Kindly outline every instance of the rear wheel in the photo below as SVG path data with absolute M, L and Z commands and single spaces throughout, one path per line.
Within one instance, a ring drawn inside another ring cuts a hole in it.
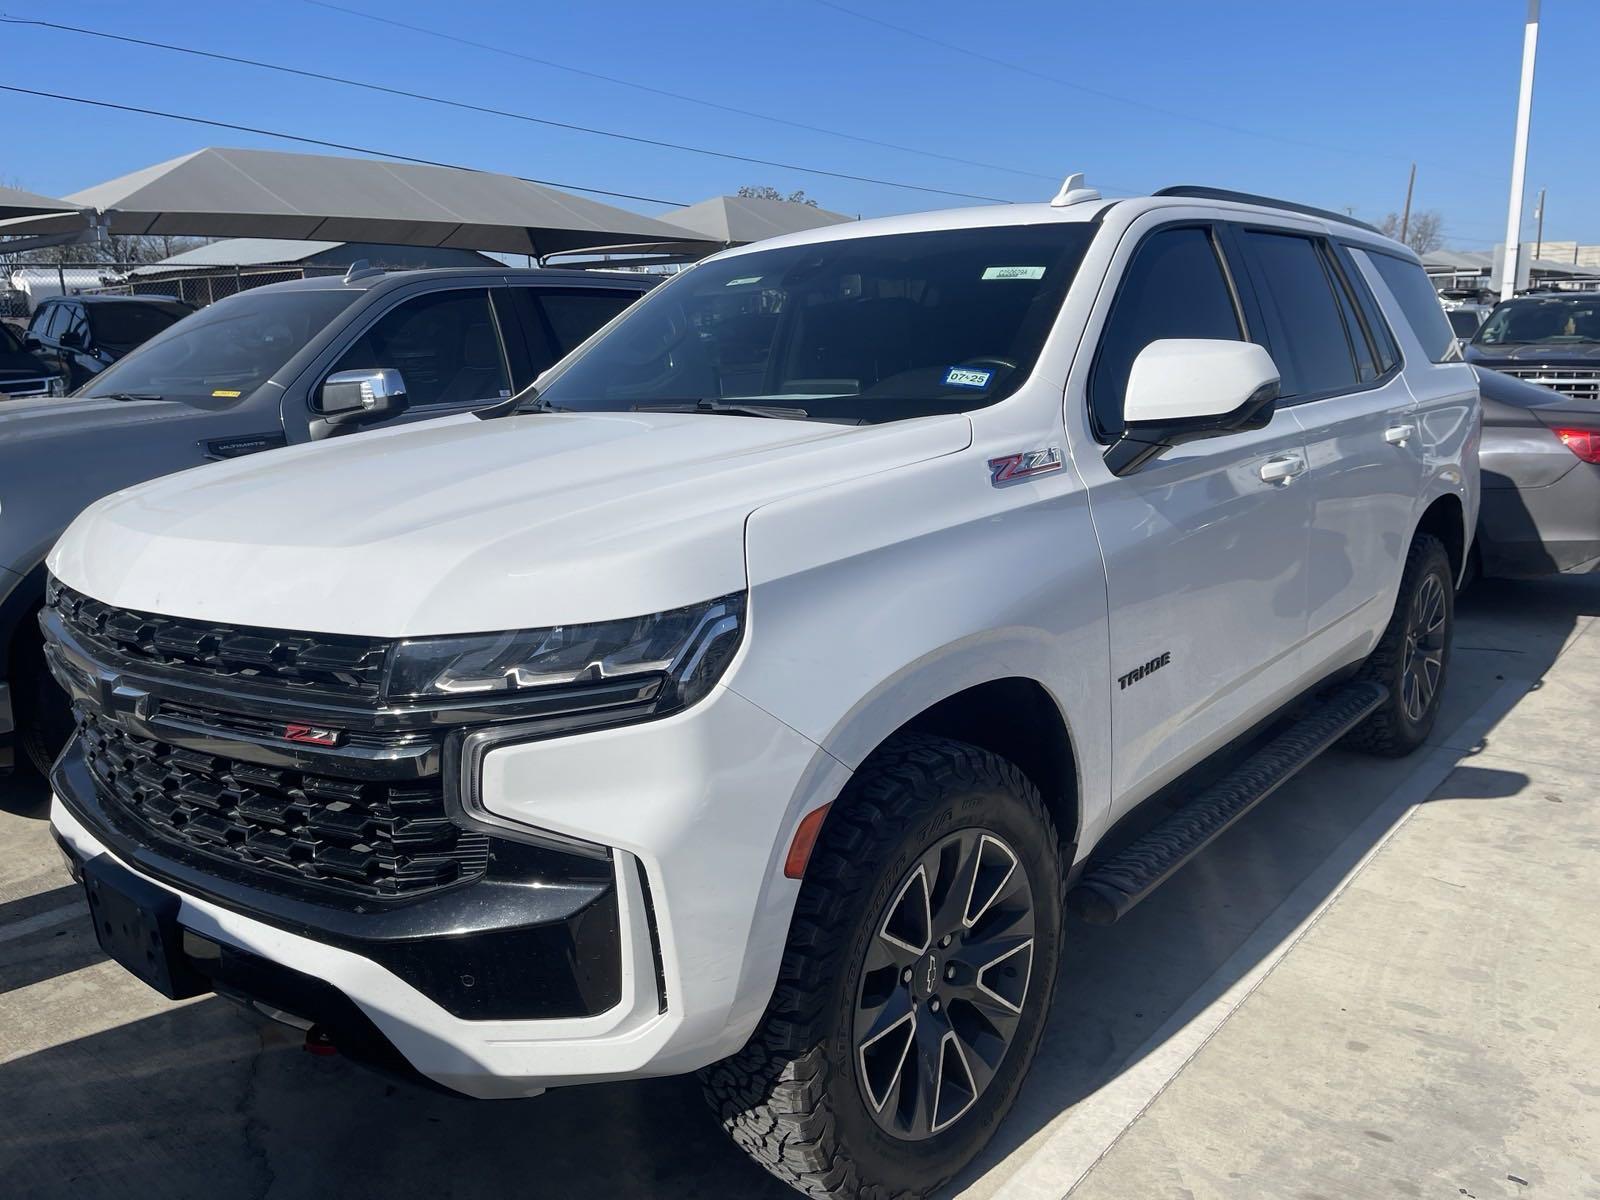
M 701 1073 L 708 1098 L 735 1140 L 772 1173 L 810 1196 L 891 1198 L 923 1195 L 951 1177 L 981 1149 L 1013 1101 L 1036 1049 L 1051 998 L 1059 957 L 1063 877 L 1055 831 L 1037 791 L 1015 766 L 974 746 L 920 735 L 896 740 L 865 765 L 834 806 L 806 873 L 776 991 L 765 1017 L 743 1052 Z
M 1347 736 L 1346 742 L 1359 750 L 1396 758 L 1410 753 L 1424 742 L 1433 729 L 1447 673 L 1453 629 L 1454 581 L 1444 544 L 1431 535 L 1419 534 L 1414 540 L 1407 557 L 1394 613 L 1379 643 L 1362 668 L 1360 677 L 1384 684 L 1390 692 L 1387 702 Z

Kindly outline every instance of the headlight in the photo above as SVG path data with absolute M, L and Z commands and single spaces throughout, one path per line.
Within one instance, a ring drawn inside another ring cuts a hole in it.
M 389 699 L 501 699 L 552 688 L 568 689 L 626 679 L 647 683 L 652 675 L 663 684 L 656 694 L 656 712 L 686 707 L 704 697 L 726 668 L 741 639 L 745 602 L 742 594 L 637 618 L 506 632 L 409 640 L 398 644 L 389 667 L 385 692 Z

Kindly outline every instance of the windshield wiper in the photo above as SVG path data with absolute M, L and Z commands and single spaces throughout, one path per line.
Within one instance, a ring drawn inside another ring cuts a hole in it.
M 118 401 L 159 401 L 165 399 L 162 394 L 150 392 L 139 392 L 117 391 L 119 392 L 105 393 L 91 398 L 106 398 Z
M 697 412 L 781 419 L 803 419 L 809 415 L 806 409 L 785 405 L 764 405 L 733 403 L 703 398 L 696 401 L 632 405 L 630 411 L 638 412 Z

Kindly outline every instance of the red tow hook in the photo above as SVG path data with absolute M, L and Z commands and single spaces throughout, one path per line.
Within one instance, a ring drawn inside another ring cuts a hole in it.
M 326 1057 L 338 1055 L 339 1051 L 329 1031 L 320 1025 L 314 1025 L 306 1031 L 303 1047 L 305 1051 L 313 1055 Z

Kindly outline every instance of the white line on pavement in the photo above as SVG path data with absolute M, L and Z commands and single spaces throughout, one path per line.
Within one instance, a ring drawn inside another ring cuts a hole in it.
M 21 938 L 81 916 L 87 911 L 83 902 L 74 902 L 0 927 L 0 943 Z
M 1468 747 L 1476 745 L 1528 690 L 1529 681 L 1509 681 L 1492 693 L 1483 705 L 1436 746 L 1376 809 L 1261 924 L 1166 1023 L 1129 1057 L 1126 1069 L 1092 1095 L 1085 1097 L 1002 1187 L 1006 1200 L 1061 1200 L 1073 1190 L 1235 1012 L 1399 829 L 1410 815 L 1455 769 Z

